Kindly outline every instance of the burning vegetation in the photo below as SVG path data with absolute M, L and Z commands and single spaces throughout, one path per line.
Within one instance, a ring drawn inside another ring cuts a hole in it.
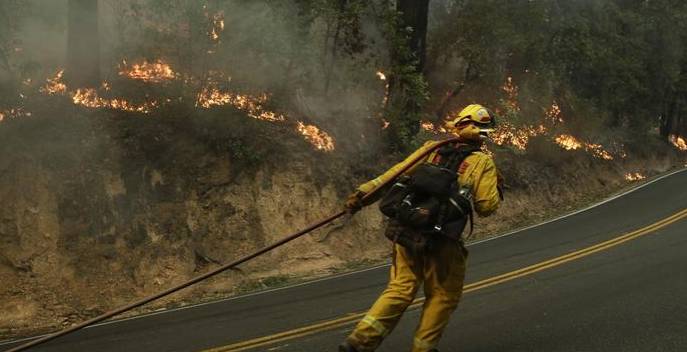
M 549 109 L 545 111 L 546 120 L 553 124 L 564 123 L 563 119 L 561 115 L 561 110 L 559 105 L 554 101 Z
M 501 89 L 506 93 L 507 97 L 505 104 L 510 109 L 516 112 L 521 110 L 518 103 L 518 94 L 519 88 L 515 84 L 512 77 L 508 76 L 505 82 Z
M 134 64 L 130 66 L 127 63 L 125 59 L 120 66 L 119 75 L 128 77 L 128 78 L 145 82 L 156 83 L 172 80 L 177 76 L 169 64 L 164 62 L 160 59 L 158 59 L 152 63 L 145 60 L 143 62 Z
M 224 19 L 224 14 L 222 11 L 212 15 L 212 22 L 211 29 L 209 33 L 210 38 L 214 41 L 219 42 L 220 38 L 220 34 L 224 29 L 225 24 Z
M 54 75 L 56 76 L 46 79 L 46 84 L 42 87 L 40 89 L 41 92 L 51 95 L 58 94 L 63 94 L 67 92 L 67 86 L 62 82 L 64 71 L 65 70 L 61 69 Z
M 637 181 L 642 180 L 646 178 L 647 177 L 639 173 L 626 173 L 624 177 L 627 181 Z
M 90 88 L 84 89 L 79 88 L 71 94 L 72 100 L 75 104 L 90 108 L 107 108 L 130 112 L 137 112 L 146 114 L 151 112 L 151 110 L 157 107 L 158 103 L 156 101 L 141 103 L 143 104 L 135 104 L 123 99 L 113 98 L 115 99 L 109 99 L 100 97 L 95 89 Z
M 566 150 L 576 150 L 582 147 L 582 143 L 579 141 L 574 137 L 570 135 L 563 134 L 558 136 L 554 139 L 557 144 L 562 148 Z
M 140 103 L 134 103 L 123 98 L 107 98 L 102 96 L 96 88 L 77 88 L 71 91 L 63 81 L 64 69 L 59 69 L 54 76 L 46 79 L 46 83 L 38 91 L 47 95 L 68 95 L 74 104 L 93 109 L 103 108 L 138 113 L 148 114 L 161 105 L 158 101 L 154 100 Z M 269 110 L 265 106 L 269 100 L 269 95 L 265 93 L 258 95 L 241 94 L 223 91 L 215 87 L 205 87 L 197 95 L 195 106 L 205 109 L 209 109 L 215 107 L 230 106 L 245 113 L 255 119 L 271 122 L 283 122 L 288 121 L 286 115 Z M 173 70 L 169 64 L 159 60 L 152 62 L 143 61 L 142 63 L 128 66 L 125 59 L 120 66 L 119 74 L 133 80 L 138 80 L 149 83 L 159 83 L 177 78 L 178 74 Z M 297 121 L 295 130 L 318 150 L 330 152 L 335 149 L 334 139 L 326 132 L 314 125 L 307 125 L 301 121 Z M 0 111 L 0 120 L 22 116 L 30 116 L 31 114 L 20 109 L 12 109 L 5 111 Z M 108 93 L 112 88 L 109 82 L 103 81 L 99 89 Z M 223 28 L 223 21 L 217 17 L 217 28 Z
M 6 119 L 11 119 L 24 117 L 28 117 L 32 116 L 32 113 L 27 111 L 22 108 L 9 108 L 11 109 L 4 110 L 0 110 L 0 122 L 1 122 Z
M 333 151 L 335 147 L 333 138 L 325 132 L 320 130 L 317 126 L 311 125 L 307 125 L 300 121 L 297 121 L 297 130 L 304 136 L 306 140 L 310 142 L 316 149 L 326 151 Z
M 676 135 L 669 135 L 669 140 L 678 150 L 683 151 L 687 151 L 687 143 L 683 137 Z
M 598 144 L 587 143 L 580 141 L 576 138 L 570 135 L 564 134 L 554 137 L 554 141 L 562 148 L 566 150 L 572 150 L 583 149 L 591 154 L 595 157 L 600 158 L 606 160 L 612 160 L 615 158 L 608 151 L 604 149 L 602 145 Z
M 223 92 L 216 88 L 204 88 L 198 96 L 196 105 L 207 109 L 216 106 L 230 105 L 239 110 L 243 111 L 255 119 L 267 121 L 277 122 L 286 120 L 285 116 L 265 109 L 264 105 L 269 99 L 268 94 L 262 94 L 258 96 L 254 96 L 230 93 L 231 92 Z
M 526 150 L 530 138 L 533 137 L 545 134 L 547 131 L 546 127 L 542 125 L 534 126 L 527 126 L 517 127 L 505 122 L 500 124 L 495 131 L 491 133 L 491 137 L 494 143 L 498 145 L 502 145 L 509 144 L 522 151 Z

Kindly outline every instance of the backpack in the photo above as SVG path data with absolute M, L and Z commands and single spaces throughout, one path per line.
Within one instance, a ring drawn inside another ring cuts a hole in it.
M 459 240 L 469 220 L 472 229 L 472 220 L 473 216 L 470 189 L 462 188 L 457 182 L 459 166 L 467 156 L 480 149 L 476 146 L 449 144 L 438 149 L 435 157 L 421 164 L 409 175 L 402 176 L 394 183 L 381 200 L 379 207 L 382 213 L 404 228 L 411 231 L 387 231 L 386 236 L 393 241 L 415 250 L 426 248 L 432 237 L 436 235 L 441 235 L 454 240 Z M 407 233 L 414 233 L 414 236 Z

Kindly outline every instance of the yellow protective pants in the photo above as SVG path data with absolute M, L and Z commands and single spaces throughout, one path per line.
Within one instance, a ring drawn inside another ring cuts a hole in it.
M 467 250 L 460 243 L 446 239 L 442 241 L 432 250 L 425 253 L 415 254 L 398 244 L 395 245 L 395 259 L 391 269 L 390 280 L 387 287 L 347 339 L 349 343 L 361 352 L 374 351 L 395 326 L 406 309 L 412 302 L 420 285 L 424 283 L 425 299 L 421 316 L 414 338 L 412 352 L 427 352 L 436 346 L 449 320 L 450 316 L 457 306 L 462 295 L 467 255 Z

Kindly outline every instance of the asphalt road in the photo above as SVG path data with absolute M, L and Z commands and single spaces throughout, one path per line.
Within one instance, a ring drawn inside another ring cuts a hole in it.
M 582 212 L 503 237 L 471 245 L 466 293 L 439 346 L 441 351 L 489 352 L 502 351 L 687 351 L 687 213 L 664 222 L 660 221 L 687 209 L 687 170 L 661 179 L 632 192 Z M 339 277 L 194 307 L 110 323 L 90 328 L 30 350 L 55 352 L 78 351 L 244 351 L 335 351 L 337 345 L 351 329 L 358 313 L 362 314 L 384 288 L 389 268 L 385 266 Z M 378 351 L 408 351 L 419 310 L 410 310 Z M 483 281 L 505 273 L 499 282 Z M 238 348 L 236 344 L 249 340 L 246 349 Z M 1 352 L 15 344 L 0 344 Z M 304 326 L 307 330 L 293 331 Z

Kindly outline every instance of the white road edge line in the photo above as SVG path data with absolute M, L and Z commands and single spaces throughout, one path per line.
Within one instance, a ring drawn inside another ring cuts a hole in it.
M 176 308 L 160 310 L 131 317 L 108 321 L 92 325 L 83 329 L 87 329 L 107 325 L 168 313 L 224 302 L 246 298 L 316 283 L 353 275 L 390 266 L 390 264 L 384 264 L 355 271 L 322 278 L 291 285 L 228 298 L 214 301 L 196 304 Z M 468 243 L 466 246 L 472 246 L 505 237 L 566 218 L 581 213 L 610 202 L 621 197 L 643 188 L 658 181 L 687 170 L 687 168 L 682 168 L 648 181 L 630 189 L 599 202 L 579 210 L 539 223 L 511 231 L 507 233 Z M 0 342 L 0 346 L 22 342 L 46 336 L 51 334 L 45 334 L 43 335 L 29 337 L 17 340 L 7 341 Z

